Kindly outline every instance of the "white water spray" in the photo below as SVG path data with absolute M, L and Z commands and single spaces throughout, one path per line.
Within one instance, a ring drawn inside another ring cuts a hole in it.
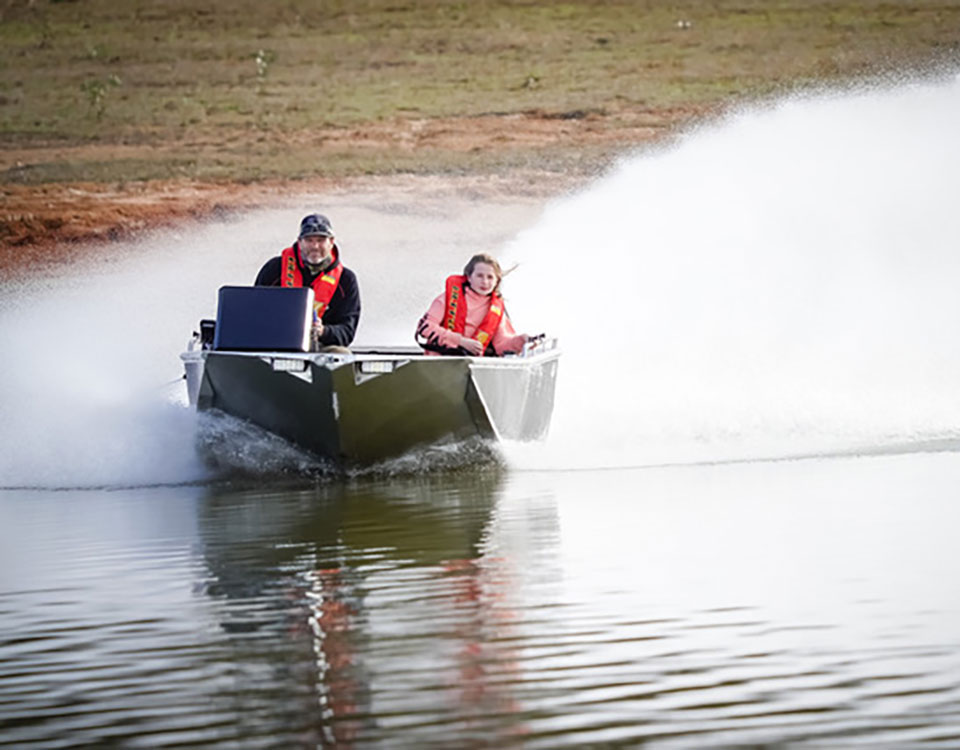
M 508 304 L 517 323 L 556 330 L 565 349 L 553 433 L 546 449 L 511 451 L 519 465 L 575 467 L 778 456 L 960 436 L 960 251 L 960 139 L 960 81 L 794 99 L 760 110 L 746 111 L 689 136 L 667 151 L 625 160 L 613 174 L 578 195 L 551 205 L 538 225 L 517 237 L 503 255 L 527 267 L 508 282 Z
M 354 193 L 304 197 L 296 206 L 146 239 L 119 258 L 117 246 L 61 274 L 5 289 L 0 306 L 0 340 L 6 352 L 0 374 L 0 485 L 65 487 L 188 482 L 208 476 L 194 449 L 194 417 L 182 404 L 182 387 L 163 388 L 181 374 L 177 356 L 199 318 L 214 316 L 218 286 L 250 283 L 261 263 L 289 243 L 302 214 L 321 209 L 332 217 L 348 263 L 359 275 L 365 309 L 357 342 L 409 344 L 416 321 L 444 281 L 476 251 L 490 251 L 522 266 L 504 285 L 517 329 L 559 335 L 563 351 L 553 432 L 544 446 L 509 446 L 508 457 L 517 466 L 568 468 L 784 455 L 947 438 L 960 435 L 960 344 L 955 329 L 960 316 L 960 213 L 954 209 L 960 189 L 960 80 L 947 83 L 795 99 L 735 116 L 692 134 L 668 149 L 627 159 L 613 173 L 574 196 L 553 202 L 532 227 L 540 202 L 404 189 L 389 196 Z

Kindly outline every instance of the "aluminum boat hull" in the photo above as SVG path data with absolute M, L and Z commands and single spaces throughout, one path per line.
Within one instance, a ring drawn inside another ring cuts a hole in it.
M 183 354 L 190 402 L 199 410 L 216 409 L 251 422 L 341 466 L 367 465 L 395 457 L 418 447 L 473 438 L 528 441 L 545 437 L 553 410 L 559 349 L 549 347 L 523 356 L 496 358 L 426 356 L 417 348 L 358 349 L 346 354 L 269 352 L 242 352 L 207 350 L 189 351 Z

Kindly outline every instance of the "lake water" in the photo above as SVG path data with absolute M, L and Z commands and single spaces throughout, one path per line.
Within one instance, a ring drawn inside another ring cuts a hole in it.
M 960 741 L 960 561 L 955 538 L 959 520 L 960 454 L 950 453 L 596 472 L 515 472 L 486 469 L 429 476 L 311 484 L 4 492 L 0 506 L 2 524 L 0 742 L 9 746 L 438 747 L 574 747 L 649 742 L 651 746 L 956 747 Z
M 950 182 L 960 169 L 958 83 L 953 80 L 792 100 L 734 116 L 657 153 L 634 156 L 580 192 L 554 199 L 424 188 L 304 197 L 302 204 L 156 237 L 7 285 L 0 300 L 0 335 L 7 351 L 0 382 L 0 745 L 12 747 L 819 747 L 960 747 L 960 557 L 955 540 L 960 514 L 960 365 L 956 191 Z M 432 452 L 347 478 L 330 477 L 299 451 L 227 419 L 199 419 L 184 406 L 177 356 L 198 318 L 212 316 L 218 285 L 250 282 L 263 260 L 285 244 L 303 212 L 320 208 L 332 215 L 347 261 L 360 275 L 365 307 L 359 341 L 409 343 L 416 318 L 442 283 L 476 249 L 522 263 L 506 282 L 507 303 L 519 329 L 556 331 L 563 347 L 554 426 L 544 445 Z

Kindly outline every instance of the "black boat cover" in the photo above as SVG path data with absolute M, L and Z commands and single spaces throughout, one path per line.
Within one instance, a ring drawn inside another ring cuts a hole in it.
M 219 289 L 214 345 L 214 350 L 249 351 L 288 351 L 309 352 L 311 321 L 314 293 L 311 287 L 292 288 L 255 286 L 251 287 L 225 286 Z

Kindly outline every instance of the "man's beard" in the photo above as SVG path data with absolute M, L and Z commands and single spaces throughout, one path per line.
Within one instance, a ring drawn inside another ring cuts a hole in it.
M 327 269 L 333 262 L 333 256 L 331 255 L 324 258 L 317 263 L 312 263 L 305 259 L 304 260 L 304 264 L 311 273 L 315 275 Z

